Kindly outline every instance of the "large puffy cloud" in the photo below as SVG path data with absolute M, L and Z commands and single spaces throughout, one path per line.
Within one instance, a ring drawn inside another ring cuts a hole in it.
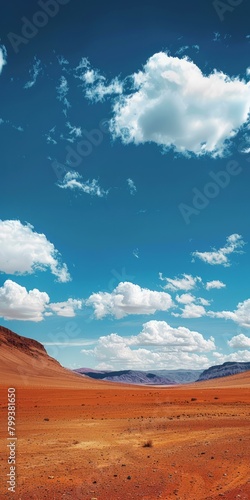
M 121 282 L 111 293 L 105 292 L 100 292 L 92 294 L 86 302 L 86 305 L 94 307 L 95 316 L 98 320 L 108 315 L 112 315 L 119 319 L 130 314 L 152 314 L 157 311 L 165 311 L 174 305 L 173 304 L 170 294 L 163 292 L 153 291 L 139 286 L 130 282 Z
M 218 250 L 214 249 L 209 252 L 201 252 L 197 251 L 192 253 L 193 258 L 198 258 L 204 262 L 213 265 L 223 265 L 224 267 L 228 267 L 231 265 L 228 256 L 234 253 L 242 253 L 242 248 L 245 244 L 243 240 L 241 235 L 237 234 L 233 234 L 227 237 L 225 246 L 218 249 Z
M 132 143 L 139 144 L 147 142 L 153 142 L 167 149 L 172 147 L 175 151 L 185 154 L 191 152 L 198 156 L 209 154 L 213 156 L 223 156 L 228 146 L 228 142 L 247 121 L 250 107 L 250 83 L 235 77 L 231 78 L 223 73 L 214 70 L 210 75 L 204 75 L 197 65 L 186 58 L 171 57 L 167 53 L 162 52 L 152 55 L 144 66 L 142 70 L 132 75 L 133 88 L 131 94 L 118 98 L 114 106 L 114 116 L 111 122 L 111 131 L 114 137 L 120 137 L 125 144 Z
M 198 352 L 209 351 L 215 348 L 214 340 L 211 336 L 209 340 L 205 340 L 201 334 L 195 331 L 192 331 L 184 327 L 172 328 L 166 321 L 161 321 L 151 320 L 143 325 L 143 329 L 141 333 L 135 337 L 132 337 L 131 345 L 152 345 L 165 346 L 173 349 L 180 348 L 186 351 L 193 352 Z
M 47 316 L 51 316 L 53 314 L 66 317 L 72 317 L 76 315 L 76 310 L 82 308 L 82 301 L 70 298 L 67 301 L 55 303 L 50 303 L 50 298 L 48 294 L 35 289 L 29 291 L 24 287 L 11 280 L 6 280 L 2 287 L 0 287 L 0 316 L 7 320 L 18 320 L 40 322 Z
M 248 299 L 238 304 L 236 309 L 233 311 L 226 311 L 228 310 L 216 312 L 212 311 L 208 311 L 208 315 L 212 317 L 228 319 L 232 320 L 241 326 L 248 328 L 250 327 L 250 299 Z
M 0 272 L 8 274 L 29 274 L 33 273 L 37 270 L 45 270 L 49 268 L 56 277 L 59 282 L 66 282 L 70 280 L 70 276 L 66 264 L 60 264 L 60 255 L 51 242 L 47 240 L 46 235 L 33 231 L 33 226 L 29 224 L 24 225 L 18 220 L 8 220 L 0 221 Z
M 4 46 L 0 46 L 0 75 L 2 72 L 3 67 L 7 62 L 7 54 L 6 50 Z
M 241 334 L 234 336 L 229 342 L 228 340 L 228 345 L 232 348 L 236 349 L 243 348 L 250 348 L 250 338 L 243 334 Z
M 182 278 L 173 278 L 175 279 L 168 278 L 164 278 L 161 273 L 159 273 L 159 277 L 161 281 L 166 281 L 166 285 L 163 288 L 167 290 L 174 291 L 181 291 L 179 290 L 189 291 L 195 288 L 197 284 L 201 282 L 202 281 L 200 277 L 193 277 L 192 275 L 184 274 L 183 273 Z
M 49 302 L 49 295 L 45 292 L 40 292 L 37 288 L 29 291 L 25 288 L 10 280 L 6 280 L 4 284 L 0 289 L 0 316 L 7 320 L 13 319 L 18 320 L 24 320 L 38 322 L 43 319 L 43 314 L 47 305 Z
M 197 368 L 201 368 L 209 366 L 209 360 L 202 352 L 214 350 L 215 346 L 213 337 L 206 341 L 200 333 L 191 331 L 185 327 L 173 328 L 164 321 L 149 321 L 143 325 L 142 331 L 139 335 L 126 338 L 113 333 L 109 335 L 100 337 L 95 348 L 90 350 L 84 348 L 83 353 L 93 357 L 95 361 L 99 362 L 98 368 L 108 367 L 110 369 L 120 368 L 127 369 L 133 368 L 145 370 L 150 369 L 158 369 Z

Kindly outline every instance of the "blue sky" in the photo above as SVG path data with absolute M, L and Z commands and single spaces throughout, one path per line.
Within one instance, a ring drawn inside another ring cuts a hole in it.
M 1 94 L 0 130 L 2 141 L 0 240 L 0 323 L 16 332 L 44 343 L 47 351 L 64 365 L 73 368 L 84 366 L 107 369 L 152 369 L 203 368 L 229 360 L 250 361 L 249 228 L 249 183 L 250 141 L 249 137 L 250 77 L 249 49 L 250 45 L 249 6 L 246 1 L 204 2 L 139 2 L 118 7 L 115 2 L 84 4 L 76 0 L 54 0 L 21 4 L 16 1 L 6 7 L 1 22 L 0 74 Z

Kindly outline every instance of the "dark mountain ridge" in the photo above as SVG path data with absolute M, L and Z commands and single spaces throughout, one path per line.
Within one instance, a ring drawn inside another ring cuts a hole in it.
M 210 380 L 211 379 L 223 377 L 237 374 L 246 371 L 250 370 L 250 362 L 226 362 L 221 365 L 219 365 L 213 366 L 203 371 L 200 375 L 198 379 L 198 381 Z

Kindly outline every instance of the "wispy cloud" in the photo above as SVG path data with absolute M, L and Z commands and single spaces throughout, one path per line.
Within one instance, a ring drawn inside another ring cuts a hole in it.
M 47 144 L 51 144 L 56 145 L 57 143 L 57 142 L 54 136 L 56 130 L 56 126 L 55 126 L 51 128 L 47 134 L 45 134 Z
M 84 346 L 93 345 L 97 343 L 97 341 L 93 340 L 75 340 L 77 341 L 71 340 L 73 341 L 67 341 L 63 342 L 57 341 L 53 342 L 41 341 L 41 343 L 45 346 L 52 346 L 71 347 L 80 347 Z
M 162 288 L 172 291 L 181 291 L 179 290 L 189 291 L 193 289 L 202 281 L 200 277 L 196 276 L 196 277 L 191 276 L 193 275 L 184 274 L 183 273 L 182 278 L 177 278 L 177 277 L 173 279 L 171 278 L 167 278 L 163 277 L 162 273 L 159 273 L 159 277 L 161 281 L 166 281 L 166 285 Z
M 67 172 L 62 181 L 57 183 L 58 187 L 65 189 L 77 190 L 79 191 L 93 196 L 102 197 L 106 196 L 108 194 L 108 190 L 106 191 L 100 187 L 96 179 L 90 180 L 83 182 L 82 177 L 78 172 Z
M 128 178 L 127 181 L 129 189 L 131 195 L 135 195 L 135 194 L 137 190 L 136 186 L 134 182 L 131 178 Z
M 7 52 L 5 46 L 1 45 L 0 48 L 0 74 L 2 73 L 3 67 L 3 66 L 7 64 Z
M 82 136 L 82 131 L 81 127 L 73 126 L 70 122 L 66 122 L 66 126 L 69 130 L 69 134 L 70 134 L 72 140 L 75 141 L 73 140 L 77 139 Z
M 133 250 L 133 254 L 135 258 L 139 259 L 139 249 L 137 248 Z
M 35 57 L 34 58 L 34 62 L 32 67 L 29 71 L 30 79 L 28 82 L 27 81 L 23 88 L 25 89 L 29 89 L 33 87 L 36 83 L 39 75 L 42 71 L 41 61 Z
M 64 107 L 63 112 L 65 115 L 66 117 L 68 109 L 72 106 L 68 100 L 67 95 L 69 91 L 68 81 L 67 80 L 64 76 L 61 76 L 58 87 L 56 87 L 57 95 L 57 99 L 61 102 L 62 102 Z
M 193 259 L 197 258 L 208 264 L 213 265 L 222 265 L 225 267 L 229 267 L 231 264 L 228 256 L 234 253 L 243 253 L 242 249 L 245 244 L 243 240 L 241 235 L 237 234 L 233 234 L 227 237 L 225 246 L 217 250 L 215 249 L 209 252 L 202 252 L 196 251 L 192 253 Z
M 19 132 L 23 132 L 24 130 L 24 128 L 22 126 L 13 124 L 10 120 L 5 120 L 1 118 L 0 119 L 0 125 L 5 125 L 9 126 L 14 129 L 18 131 Z
M 200 47 L 198 47 L 200 46 L 196 44 L 194 45 L 186 45 L 181 47 L 176 51 L 176 55 L 182 55 L 191 49 L 192 50 L 196 50 L 194 51 L 199 52 Z
M 91 101 L 95 102 L 104 101 L 105 98 L 110 96 L 122 94 L 123 90 L 123 84 L 118 77 L 113 78 L 108 84 L 108 82 L 105 76 L 101 75 L 100 71 L 92 68 L 87 58 L 83 58 L 79 64 L 75 69 L 75 77 L 81 80 L 85 95 L 85 97 Z
M 57 59 L 60 66 L 64 66 L 67 65 L 65 66 L 69 65 L 69 62 L 64 56 L 60 55 L 61 56 L 57 56 Z

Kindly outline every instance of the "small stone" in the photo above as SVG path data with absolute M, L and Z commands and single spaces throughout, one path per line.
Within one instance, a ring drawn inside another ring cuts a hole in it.
M 54 479 L 54 476 L 50 475 L 52 476 L 48 476 L 48 479 Z

